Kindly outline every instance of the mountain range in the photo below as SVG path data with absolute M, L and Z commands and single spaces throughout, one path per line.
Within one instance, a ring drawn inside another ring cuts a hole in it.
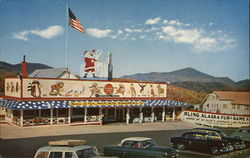
M 216 77 L 206 74 L 195 69 L 190 67 L 189 67 L 187 68 L 186 68 L 170 72 L 159 72 L 143 73 L 139 73 L 132 75 L 128 75 L 120 77 L 122 78 L 126 78 L 139 80 L 143 81 L 162 82 L 182 82 L 186 81 L 199 82 L 215 82 L 227 84 L 234 84 L 235 82 L 229 78 L 227 77 Z
M 228 77 L 215 77 L 199 71 L 193 68 L 189 67 L 187 68 L 186 68 L 170 72 L 160 72 L 142 73 L 138 73 L 133 75 L 129 75 L 123 76 L 120 78 L 125 78 L 143 81 L 162 82 L 170 82 L 171 85 L 188 89 L 196 91 L 199 91 L 209 93 L 215 90 L 224 90 L 245 91 L 250 91 L 250 81 L 249 79 L 236 82 L 231 79 Z
M 10 63 L 0 61 L 0 74 L 9 73 L 20 73 L 21 71 L 21 63 L 12 65 L 13 64 L 8 64 Z M 27 73 L 29 74 L 38 69 L 43 69 L 52 68 L 52 67 L 42 64 L 38 63 L 27 63 Z

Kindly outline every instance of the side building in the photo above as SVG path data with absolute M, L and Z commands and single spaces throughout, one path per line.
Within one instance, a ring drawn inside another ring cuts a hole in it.
M 201 111 L 215 113 L 231 114 L 244 115 L 250 115 L 250 92 L 241 92 L 223 91 L 215 91 L 212 93 L 207 95 L 207 96 L 203 101 L 201 104 L 200 108 Z

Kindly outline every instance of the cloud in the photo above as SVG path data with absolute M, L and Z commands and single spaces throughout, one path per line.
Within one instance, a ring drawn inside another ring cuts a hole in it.
M 52 26 L 50 26 L 46 29 L 42 30 L 38 29 L 34 30 L 35 29 L 29 30 L 25 30 L 21 32 L 17 33 L 13 33 L 12 36 L 13 39 L 17 39 L 25 41 L 28 41 L 29 40 L 28 36 L 33 34 L 46 39 L 50 39 L 55 38 L 55 37 L 60 35 L 63 34 L 64 30 L 62 26 L 56 25 Z
M 195 53 L 211 52 L 218 52 L 225 51 L 235 46 L 235 40 L 227 35 L 221 31 L 210 32 L 202 30 L 203 29 L 194 28 L 190 29 L 182 28 L 171 26 L 164 26 L 166 27 L 162 27 L 162 32 L 159 33 L 155 35 L 157 35 L 159 40 L 161 40 L 169 42 L 173 42 L 179 44 L 186 44 L 190 46 Z
M 176 43 L 193 43 L 199 39 L 202 33 L 203 32 L 196 29 L 178 29 L 172 26 L 165 26 L 167 27 L 162 27 L 162 31 L 167 35 L 171 36 Z
M 180 22 L 177 20 L 163 20 L 163 24 L 177 25 L 180 26 L 184 24 Z
M 88 35 L 98 38 L 104 38 L 109 36 L 109 33 L 111 33 L 111 30 L 108 29 L 104 30 L 99 29 L 95 28 L 89 28 L 91 29 L 87 29 L 86 32 Z
M 144 30 L 140 29 L 134 29 L 126 28 L 125 31 L 128 32 L 132 33 L 133 32 L 142 32 Z
M 107 29 L 104 30 L 96 28 L 91 28 L 86 30 L 87 34 L 94 37 L 99 38 L 104 38 L 106 37 L 118 40 L 128 40 L 132 41 L 139 40 L 147 40 L 156 41 L 156 40 L 169 43 L 171 42 L 176 44 L 176 46 L 180 46 L 184 45 L 188 47 L 191 51 L 195 53 L 199 53 L 222 52 L 235 47 L 237 42 L 232 37 L 228 36 L 226 32 L 219 30 L 215 30 L 211 31 L 211 28 L 205 28 L 204 26 L 208 27 L 214 25 L 214 23 L 210 22 L 209 25 L 206 25 L 193 22 L 194 23 L 185 23 L 177 19 L 162 19 L 159 17 L 146 20 L 145 24 L 130 25 L 130 27 L 121 28 L 117 30 L 113 30 Z M 25 32 L 22 33 L 25 34 Z
M 159 23 L 161 19 L 162 18 L 158 17 L 153 19 L 148 19 L 145 23 L 145 24 L 152 25 Z
M 51 26 L 44 30 L 38 30 L 40 29 L 36 30 L 31 30 L 30 33 L 33 34 L 34 34 L 46 39 L 51 39 L 59 35 L 63 34 L 64 30 L 62 26 L 56 25 L 55 26 Z
M 27 30 L 17 33 L 13 33 L 12 35 L 12 38 L 21 40 L 26 41 L 28 41 L 27 35 L 29 34 L 29 31 L 25 31 Z

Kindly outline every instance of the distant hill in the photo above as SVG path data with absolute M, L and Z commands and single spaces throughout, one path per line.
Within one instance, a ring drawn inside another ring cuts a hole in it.
M 16 77 L 18 73 L 21 73 L 21 64 L 17 64 L 13 65 L 6 62 L 4 62 L 0 61 L 0 96 L 3 95 L 4 89 L 4 78 L 9 77 Z M 27 73 L 29 74 L 36 70 L 37 69 L 42 69 L 53 68 L 51 67 L 43 64 L 37 63 L 27 63 Z
M 164 82 L 182 82 L 186 81 L 199 82 L 216 82 L 226 84 L 235 84 L 235 82 L 229 78 L 227 77 L 216 77 L 206 74 L 195 69 L 190 67 L 186 68 L 171 72 L 159 72 L 143 73 L 145 74 L 140 73 L 132 75 L 128 75 L 120 77 L 122 78 L 126 78 L 139 80 L 144 81 Z
M 124 78 L 138 80 L 142 81 L 163 82 L 170 82 L 171 85 L 195 91 L 200 92 L 210 93 L 216 90 L 220 90 L 241 91 L 250 91 L 250 79 L 237 82 L 235 82 L 228 77 L 216 77 L 206 74 L 195 69 L 190 67 L 182 69 L 171 72 L 158 72 L 144 73 L 140 73 L 132 75 L 127 75 L 120 78 Z
M 250 91 L 250 79 L 245 79 L 247 80 L 241 80 L 243 81 L 236 82 L 236 85 L 239 90 L 246 91 Z
M 20 64 L 16 64 L 14 65 L 4 62 L 0 61 L 0 74 L 10 73 L 14 73 L 15 74 L 19 72 L 21 72 L 21 62 Z M 52 68 L 52 67 L 42 64 L 38 63 L 27 63 L 27 73 L 29 74 L 38 69 L 43 69 Z

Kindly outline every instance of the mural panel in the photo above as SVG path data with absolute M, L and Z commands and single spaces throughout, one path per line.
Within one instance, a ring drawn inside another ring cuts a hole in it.
M 11 78 L 5 80 L 5 96 L 16 97 L 20 98 L 21 96 L 21 80 L 17 78 L 15 78 L 11 79 L 13 78 L 9 79 Z
M 110 97 L 118 97 L 116 98 L 123 97 L 139 98 L 148 97 L 160 97 L 164 98 L 166 95 L 167 85 L 159 83 L 147 83 L 125 82 L 115 82 L 97 81 L 73 80 L 39 79 L 23 79 L 23 97 L 26 98 L 67 98 L 87 98 Z

